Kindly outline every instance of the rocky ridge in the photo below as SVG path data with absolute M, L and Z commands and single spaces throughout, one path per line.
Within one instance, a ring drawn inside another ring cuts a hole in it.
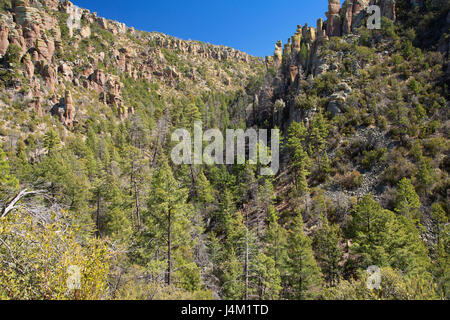
M 7 100 L 23 101 L 41 117 L 46 114 L 52 114 L 66 126 L 70 128 L 84 112 L 85 108 L 78 97 L 94 94 L 98 96 L 97 102 L 111 107 L 116 112 L 118 119 L 124 119 L 135 112 L 134 107 L 126 104 L 123 97 L 123 78 L 130 78 L 136 82 L 146 82 L 158 87 L 158 96 L 184 96 L 183 89 L 189 87 L 191 93 L 199 93 L 211 90 L 232 91 L 237 90 L 257 70 L 251 66 L 263 66 L 262 61 L 245 53 L 223 46 L 216 46 L 195 41 L 186 41 L 159 33 L 142 32 L 118 22 L 99 17 L 88 10 L 77 7 L 69 1 L 47 0 L 13 0 L 10 5 L 5 4 L 0 13 L 0 58 L 15 50 L 20 64 L 7 66 L 5 72 L 19 71 L 16 78 L 6 85 Z

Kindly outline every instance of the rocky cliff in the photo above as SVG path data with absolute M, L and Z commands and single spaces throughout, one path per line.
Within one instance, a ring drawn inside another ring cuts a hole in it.
M 10 79 L 3 78 L 3 101 L 21 101 L 35 111 L 39 118 L 49 113 L 70 129 L 86 111 L 87 103 L 99 103 L 110 106 L 120 120 L 135 112 L 134 107 L 125 101 L 122 92 L 124 87 L 123 80 L 127 78 L 137 83 L 143 82 L 158 88 L 156 94 L 161 97 L 178 96 L 185 96 L 187 87 L 190 94 L 200 94 L 211 90 L 234 91 L 240 88 L 257 70 L 261 70 L 263 65 L 260 59 L 228 47 L 211 45 L 195 41 L 186 41 L 159 33 L 149 33 L 136 30 L 121 23 L 103 18 L 88 10 L 77 7 L 69 1 L 45 0 L 15 0 L 3 4 L 0 13 L 0 57 L 10 57 L 15 58 L 3 66 L 3 71 Z M 7 103 L 3 103 L 1 108 L 8 109 Z M 85 98 L 94 94 L 95 99 Z

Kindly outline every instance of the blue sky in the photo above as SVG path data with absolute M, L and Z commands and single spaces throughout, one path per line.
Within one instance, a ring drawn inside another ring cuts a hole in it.
M 257 56 L 273 55 L 274 45 L 277 40 L 285 41 L 295 32 L 297 24 L 315 26 L 318 18 L 325 18 L 325 13 L 328 8 L 328 0 L 184 0 L 165 0 L 161 1 L 149 0 L 71 0 L 74 4 L 98 13 L 99 16 L 122 22 L 137 29 L 148 31 L 156 31 L 184 39 L 198 40 L 214 44 L 229 46 Z

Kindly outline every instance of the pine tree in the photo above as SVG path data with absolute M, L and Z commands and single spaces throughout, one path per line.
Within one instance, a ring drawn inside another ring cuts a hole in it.
M 310 130 L 309 145 L 309 153 L 311 156 L 315 155 L 316 157 L 317 163 L 320 163 L 321 158 L 326 150 L 326 139 L 329 133 L 328 128 L 326 121 L 321 112 L 318 112 L 313 119 Z
M 420 222 L 421 214 L 420 210 L 421 204 L 420 199 L 415 190 L 413 185 L 409 179 L 404 178 L 399 182 L 398 187 L 396 199 L 396 204 L 395 211 L 400 214 L 406 217 L 417 224 Z
M 269 210 L 268 217 L 268 224 L 265 235 L 264 239 L 266 254 L 274 260 L 276 269 L 280 270 L 283 275 L 285 272 L 287 257 L 287 232 L 279 223 L 279 214 L 275 210 L 272 205 Z
M 303 220 L 300 213 L 294 220 L 292 229 L 289 231 L 288 242 L 288 249 L 287 274 L 288 282 L 291 287 L 290 298 L 301 300 L 311 299 L 318 295 L 322 281 L 322 276 L 319 268 L 314 258 L 313 252 L 311 244 L 312 243 L 311 239 L 304 234 L 303 227 Z
M 179 184 L 175 179 L 171 169 L 166 158 L 162 158 L 158 170 L 155 172 L 152 180 L 150 197 L 148 205 L 148 215 L 146 223 L 147 228 L 153 236 L 153 247 L 158 261 L 164 256 L 167 268 L 166 275 L 166 281 L 167 285 L 172 285 L 175 272 L 179 273 L 183 273 L 183 268 L 188 266 L 192 259 L 193 242 L 191 237 L 194 232 L 195 227 L 192 223 L 192 207 L 187 202 L 188 195 L 186 189 L 180 188 Z M 165 246 L 165 250 L 159 250 Z
M 438 237 L 433 249 L 433 276 L 437 279 L 439 292 L 448 300 L 450 296 L 450 240 L 448 236 L 450 232 L 450 227 L 448 224 L 448 218 L 444 209 L 439 203 L 432 204 L 432 210 L 431 215 L 434 221 L 434 232 Z
M 387 231 L 386 227 L 388 219 L 392 218 L 389 212 L 381 207 L 378 202 L 374 201 L 371 195 L 366 195 L 358 204 L 354 210 L 351 225 L 352 238 L 354 238 L 354 242 L 352 248 L 353 251 L 361 255 L 363 261 L 362 268 L 366 268 L 371 265 L 383 266 L 388 264 L 388 257 L 385 251 L 385 247 L 387 235 Z
M 354 239 L 352 250 L 361 255 L 362 261 L 361 267 L 365 268 L 371 265 L 384 266 L 390 266 L 409 274 L 425 273 L 429 270 L 430 262 L 427 249 L 420 237 L 420 234 L 413 221 L 401 215 L 397 216 L 393 212 L 383 209 L 370 195 L 366 195 L 355 208 L 351 227 Z
M 19 186 L 19 181 L 15 176 L 11 174 L 11 169 L 9 163 L 3 150 L 0 147 L 0 201 L 4 201 L 9 197 L 10 193 L 18 191 Z
M 343 258 L 343 251 L 340 247 L 339 244 L 342 239 L 341 236 L 341 228 L 337 225 L 331 225 L 326 217 L 323 214 L 320 219 L 320 228 L 315 232 L 313 240 L 313 246 L 317 262 L 321 267 L 325 281 L 331 286 L 336 285 L 341 273 L 341 268 L 339 265 Z
M 291 156 L 292 164 L 294 171 L 294 179 L 297 193 L 304 194 L 308 191 L 308 187 L 307 176 L 311 173 L 307 170 L 309 170 L 310 164 L 310 160 L 308 154 L 304 150 L 303 145 L 302 145 L 305 140 L 306 134 L 306 129 L 302 123 L 294 122 L 289 129 L 287 145 L 291 152 Z
M 419 168 L 416 176 L 418 184 L 417 185 L 419 191 L 420 189 L 421 194 L 425 194 L 426 195 L 430 193 L 431 192 L 431 188 L 435 180 L 435 175 L 433 167 L 430 159 L 426 157 L 422 157 L 419 164 Z

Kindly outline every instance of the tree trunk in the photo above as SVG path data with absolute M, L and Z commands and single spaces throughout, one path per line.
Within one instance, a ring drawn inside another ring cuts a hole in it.
M 142 229 L 141 224 L 141 217 L 140 206 L 139 197 L 139 193 L 136 181 L 134 181 L 134 185 L 135 201 L 136 208 L 137 224 L 138 232 L 141 232 Z
M 170 285 L 171 285 L 172 262 L 172 257 L 171 259 L 172 251 L 172 240 L 171 236 L 172 230 L 172 214 L 171 209 L 169 209 L 168 216 L 168 242 L 167 240 L 168 246 L 168 259 L 167 280 L 167 284 Z
M 245 263 L 245 300 L 248 300 L 248 296 L 249 280 L 249 245 L 248 226 L 248 212 L 246 211 L 246 244 Z M 245 208 L 244 206 L 244 210 L 247 210 Z
M 96 225 L 97 229 L 96 233 L 96 237 L 99 238 L 101 237 L 100 228 L 100 224 L 101 206 L 101 197 L 99 193 L 97 196 L 97 210 Z

